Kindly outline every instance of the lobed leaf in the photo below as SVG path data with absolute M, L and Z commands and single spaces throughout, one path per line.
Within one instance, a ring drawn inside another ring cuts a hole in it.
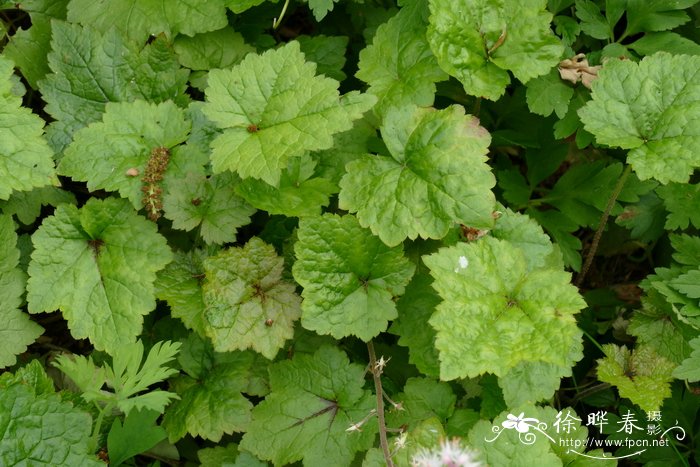
M 60 308 L 75 338 L 89 338 L 95 348 L 113 353 L 119 346 L 133 342 L 141 331 L 142 317 L 156 307 L 153 286 L 155 274 L 172 260 L 172 255 L 164 238 L 157 233 L 154 224 L 137 215 L 127 201 L 111 198 L 100 200 L 93 197 L 81 208 L 64 204 L 56 208 L 54 215 L 47 218 L 32 237 L 34 248 L 29 266 L 29 279 L 27 285 L 27 300 L 30 313 L 51 312 Z

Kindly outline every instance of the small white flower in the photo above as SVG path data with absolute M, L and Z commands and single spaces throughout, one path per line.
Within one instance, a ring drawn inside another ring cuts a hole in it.
M 380 374 L 383 372 L 384 368 L 388 362 L 391 358 L 391 357 L 385 360 L 383 355 L 382 357 L 381 355 L 380 359 L 375 362 L 375 371 L 379 373 Z
M 411 461 L 413 467 L 480 467 L 484 465 L 476 459 L 476 453 L 467 449 L 462 449 L 459 438 L 455 438 L 451 440 L 442 440 L 440 444 L 440 449 L 429 450 L 425 449 L 414 455 Z

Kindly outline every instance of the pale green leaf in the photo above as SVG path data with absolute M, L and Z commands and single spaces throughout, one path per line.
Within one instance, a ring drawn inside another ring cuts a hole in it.
M 388 245 L 395 246 L 407 238 L 442 238 L 456 222 L 477 228 L 488 228 L 493 225 L 494 195 L 490 192 L 496 181 L 485 159 L 491 137 L 474 116 L 464 116 L 464 109 L 457 105 L 440 110 L 412 107 L 392 109 L 385 118 L 381 133 L 392 156 L 368 155 L 347 164 L 348 173 L 341 179 L 340 208 L 356 212 L 361 226 L 368 227 Z
M 361 431 L 348 432 L 348 428 L 364 419 L 375 405 L 374 395 L 364 389 L 364 365 L 352 364 L 341 350 L 331 347 L 322 347 L 314 355 L 296 354 L 292 360 L 282 361 L 270 367 L 271 393 L 253 409 L 253 420 L 240 445 L 260 458 L 270 460 L 276 465 L 283 465 L 303 460 L 304 464 L 310 466 L 331 465 L 335 467 L 349 467 L 356 452 L 369 449 L 374 442 L 377 431 L 377 424 L 371 421 L 363 425 Z
M 525 256 L 529 270 L 534 270 L 543 267 L 562 267 L 562 260 L 560 252 L 555 248 L 550 239 L 544 232 L 542 226 L 527 215 L 518 213 L 499 205 L 499 215 L 493 230 L 490 231 L 490 235 L 498 239 L 505 240 L 521 249 Z
M 427 37 L 442 69 L 458 79 L 463 84 L 467 94 L 494 100 L 502 96 L 510 80 L 508 71 L 525 84 L 531 79 L 548 73 L 559 61 L 565 48 L 549 28 L 553 16 L 545 10 L 546 0 L 430 0 L 431 14 Z
M 295 252 L 297 258 L 292 271 L 297 282 L 303 287 L 302 324 L 305 328 L 337 338 L 353 335 L 367 341 L 386 330 L 387 322 L 398 316 L 393 298 L 402 294 L 416 268 L 404 257 L 402 246 L 389 248 L 367 230 L 362 228 L 351 214 L 343 217 L 329 214 L 314 218 L 303 218 L 300 222 Z
M 585 307 L 585 302 L 570 283 L 570 274 L 557 269 L 540 269 L 528 271 L 524 252 L 507 241 L 486 237 L 468 244 L 460 243 L 423 258 L 435 280 L 433 286 L 444 299 L 429 322 L 437 330 L 436 347 L 440 353 L 440 378 L 448 380 L 460 377 L 473 377 L 487 372 L 502 376 L 522 362 L 539 362 L 571 367 L 573 363 L 571 349 L 572 343 L 580 341 L 581 335 L 573 315 Z
M 329 205 L 329 196 L 338 191 L 337 186 L 327 179 L 315 176 L 316 162 L 308 155 L 289 159 L 289 166 L 282 172 L 278 187 L 274 187 L 263 181 L 250 178 L 242 181 L 236 188 L 237 193 L 252 205 L 271 214 L 280 214 L 290 217 L 320 215 L 322 207 Z
M 62 311 L 75 338 L 89 338 L 97 349 L 111 351 L 124 344 L 133 342 L 141 330 L 143 316 L 155 307 L 153 285 L 155 274 L 172 260 L 172 255 L 164 238 L 157 233 L 154 224 L 137 215 L 126 201 L 111 198 L 103 200 L 92 198 L 81 208 L 64 204 L 57 207 L 53 216 L 47 218 L 32 237 L 34 248 L 29 266 L 28 299 L 30 313 Z
M 42 187 L 48 185 L 58 185 L 58 180 L 54 171 L 53 153 L 43 136 L 44 121 L 32 113 L 30 109 L 22 107 L 22 98 L 13 93 L 13 62 L 0 55 L 0 178 L 4 181 L 0 185 L 0 200 L 8 199 L 13 190 L 22 191 L 28 191 L 35 187 Z
M 644 346 L 638 346 L 633 350 L 612 344 L 605 344 L 603 347 L 606 357 L 598 361 L 597 375 L 600 381 L 612 384 L 617 387 L 621 397 L 626 397 L 646 411 L 659 410 L 665 398 L 670 397 L 671 393 L 670 383 L 673 378 L 672 374 L 675 365 L 655 353 L 651 348 Z
M 411 6 L 402 8 L 397 14 L 379 27 L 371 44 L 360 52 L 356 77 L 369 84 L 368 92 L 378 97 L 378 102 L 374 110 L 377 115 L 384 115 L 391 106 L 399 107 L 411 104 L 422 106 L 432 106 L 436 89 L 435 82 L 445 80 L 448 76 L 439 67 L 426 38 L 426 26 L 419 11 L 425 6 L 417 3 Z
M 183 104 L 189 99 L 184 95 L 189 71 L 180 68 L 173 50 L 167 38 L 159 36 L 151 43 L 142 48 L 128 41 L 114 29 L 102 34 L 87 26 L 53 21 L 52 27 L 51 51 L 48 56 L 49 65 L 52 71 L 38 85 L 46 104 L 45 111 L 55 119 L 47 128 L 47 136 L 52 147 L 60 153 L 70 141 L 74 132 L 90 123 L 100 119 L 107 102 L 129 101 L 140 98 L 155 102 L 162 102 L 170 99 Z
M 28 345 L 34 342 L 43 332 L 43 328 L 31 320 L 27 314 L 22 312 L 19 308 L 22 304 L 26 281 L 26 275 L 18 268 L 20 253 L 16 246 L 17 242 L 17 236 L 14 223 L 9 215 L 0 215 L 0 264 L 0 320 L 3 324 L 0 328 L 0 369 L 15 364 L 17 355 L 25 351 Z
M 68 21 L 89 25 L 103 32 L 115 27 L 124 33 L 131 41 L 140 42 L 147 40 L 150 35 L 164 34 L 171 37 L 181 33 L 191 36 L 195 34 L 216 30 L 226 26 L 227 22 L 224 0 L 208 0 L 204 2 L 197 0 L 180 0 L 176 2 L 165 2 L 158 0 L 121 0 L 117 1 L 103 0 L 71 0 L 68 6 Z
M 254 236 L 241 248 L 231 247 L 203 261 L 205 277 L 202 287 L 205 306 L 204 319 L 204 331 L 214 344 L 214 349 L 221 352 L 226 351 L 251 348 L 271 360 L 293 335 L 293 325 L 301 313 L 299 296 L 295 292 L 295 286 L 281 278 L 284 260 L 277 255 L 273 247 Z
M 248 224 L 251 216 L 255 213 L 255 209 L 235 194 L 240 181 L 236 176 L 230 173 L 225 173 L 209 176 L 190 173 L 184 175 L 184 179 L 178 180 L 176 185 L 164 195 L 163 206 L 165 217 L 172 220 L 174 228 L 189 231 L 199 226 L 199 233 L 204 241 L 210 244 L 220 244 L 235 241 L 238 228 Z
M 673 181 L 685 183 L 695 168 L 700 167 L 700 78 L 700 56 L 675 56 L 665 53 L 658 53 L 637 63 L 627 60 L 611 60 L 606 63 L 593 84 L 592 100 L 578 111 L 586 130 L 594 134 L 598 143 L 630 150 L 627 159 L 641 180 L 653 178 L 664 184 Z
M 212 70 L 209 75 L 204 114 L 225 131 L 212 143 L 212 168 L 217 173 L 226 170 L 235 171 L 244 178 L 249 177 L 261 179 L 272 185 L 277 185 L 282 171 L 290 157 L 300 156 L 306 151 L 326 149 L 333 145 L 333 134 L 351 129 L 353 120 L 357 119 L 375 103 L 375 97 L 354 92 L 341 97 L 338 91 L 338 81 L 322 76 L 316 76 L 316 64 L 305 61 L 298 42 L 293 41 L 276 50 L 269 50 L 261 55 L 249 54 L 240 64 L 229 70 Z

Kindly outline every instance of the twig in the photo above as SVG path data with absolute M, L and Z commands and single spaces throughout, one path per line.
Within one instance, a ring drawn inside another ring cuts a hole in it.
M 632 170 L 632 166 L 628 165 L 623 172 L 614 188 L 602 217 L 598 228 L 595 233 L 591 246 L 587 254 L 585 262 L 580 273 L 577 277 L 575 283 L 576 287 L 580 287 L 591 265 L 598 248 L 599 243 L 604 229 L 617 199 L 623 188 L 627 178 Z
M 377 367 L 377 364 L 375 352 L 372 341 L 367 342 L 370 370 L 372 373 L 375 386 L 377 405 L 377 413 L 379 428 L 380 442 L 386 463 L 387 467 L 395 467 L 391 459 L 391 453 L 389 449 L 384 413 L 383 392 L 380 376 L 381 374 L 381 369 Z

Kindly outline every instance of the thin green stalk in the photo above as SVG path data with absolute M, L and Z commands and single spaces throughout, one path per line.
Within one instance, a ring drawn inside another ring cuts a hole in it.
M 575 282 L 575 286 L 580 286 L 582 283 L 591 265 L 598 248 L 601 237 L 616 201 L 623 188 L 627 178 L 631 172 L 632 168 L 628 164 L 618 180 L 609 199 L 598 228 L 595 233 L 591 246 L 587 254 L 585 262 L 580 273 Z
M 387 467 L 393 467 L 393 463 L 391 459 L 391 454 L 388 443 L 384 412 L 383 391 L 380 377 L 381 373 L 377 366 L 376 356 L 372 341 L 367 342 L 369 357 L 369 363 L 375 386 L 377 405 L 377 414 L 379 426 L 380 443 L 383 452 Z
M 100 411 L 94 426 L 93 432 L 91 436 L 89 444 L 90 452 L 96 452 L 98 444 L 98 440 L 104 416 L 107 412 L 111 412 L 114 407 L 114 403 L 109 402 L 101 410 L 97 402 L 96 405 Z

